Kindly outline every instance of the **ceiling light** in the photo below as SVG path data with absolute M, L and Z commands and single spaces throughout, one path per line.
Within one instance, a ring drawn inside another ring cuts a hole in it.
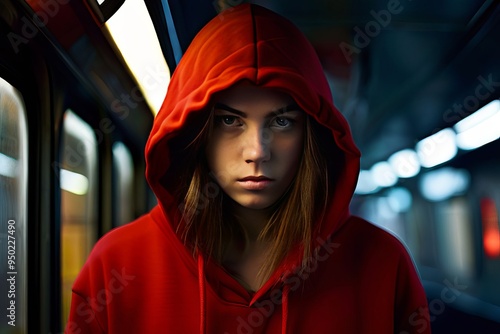
M 170 78 L 170 73 L 164 57 L 152 22 L 144 2 L 140 0 L 127 0 L 120 8 L 105 24 L 105 25 L 122 55 L 127 65 L 134 76 L 143 95 L 150 108 L 155 115 L 158 112 L 165 97 Z
M 390 164 L 384 161 L 385 162 L 379 162 L 374 165 L 371 169 L 372 176 L 373 176 L 374 183 L 381 187 L 388 187 L 392 186 L 397 183 L 398 178 L 394 172 Z
M 466 170 L 447 167 L 423 174 L 419 183 L 420 191 L 424 197 L 430 201 L 441 201 L 462 193 L 466 191 L 470 182 L 470 176 Z
M 408 149 L 404 149 L 406 150 L 399 151 L 393 154 L 388 160 L 389 163 L 397 176 L 401 178 L 409 178 L 414 176 L 418 174 L 420 170 L 420 165 L 417 154 L 414 150 Z
M 430 168 L 448 161 L 455 157 L 458 151 L 455 139 L 456 135 L 454 131 L 450 128 L 446 128 L 418 142 L 416 146 L 416 150 L 421 166 Z
M 475 149 L 500 138 L 500 100 L 495 100 L 475 112 L 457 123 L 454 127 L 457 133 L 457 146 L 462 149 L 467 150 Z

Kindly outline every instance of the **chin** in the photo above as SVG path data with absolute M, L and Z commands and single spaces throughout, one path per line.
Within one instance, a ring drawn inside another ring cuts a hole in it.
M 238 202 L 240 201 L 236 202 L 241 206 L 247 209 L 254 210 L 262 210 L 272 206 L 266 203 L 254 203 Z
M 250 199 L 246 198 L 248 199 L 232 199 L 241 206 L 247 209 L 256 210 L 261 210 L 266 209 L 272 206 L 272 205 L 277 201 L 273 199 L 269 199 L 257 198 Z

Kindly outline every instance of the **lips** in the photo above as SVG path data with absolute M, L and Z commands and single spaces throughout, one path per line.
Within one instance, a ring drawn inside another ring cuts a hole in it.
M 241 182 L 246 181 L 253 181 L 257 182 L 262 181 L 271 181 L 273 180 L 265 176 L 247 176 L 247 177 L 237 180 Z
M 237 180 L 238 182 L 244 189 L 249 190 L 262 190 L 268 187 L 274 180 L 265 176 L 248 176 Z

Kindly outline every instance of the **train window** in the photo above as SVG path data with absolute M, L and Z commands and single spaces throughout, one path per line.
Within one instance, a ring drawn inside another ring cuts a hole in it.
M 122 142 L 116 142 L 112 147 L 113 154 L 114 194 L 113 198 L 114 214 L 114 226 L 122 225 L 133 220 L 134 216 L 134 202 L 132 197 L 133 191 L 133 182 L 134 168 L 132 156 L 128 148 Z
M 27 210 L 27 175 L 28 157 L 26 113 L 22 96 L 17 90 L 6 81 L 0 78 L 0 210 L 0 264 L 1 272 L 0 277 L 1 308 L 6 315 L 0 323 L 0 333 L 26 332 L 27 328 L 26 311 L 27 302 L 26 277 L 27 254 L 26 250 L 27 230 L 26 220 Z
M 61 269 L 62 291 L 62 320 L 64 325 L 68 318 L 71 300 L 71 286 L 82 267 L 90 251 L 97 239 L 97 213 L 98 205 L 97 160 L 97 142 L 93 131 L 90 126 L 70 110 L 66 110 L 64 118 L 60 158 L 61 218 Z

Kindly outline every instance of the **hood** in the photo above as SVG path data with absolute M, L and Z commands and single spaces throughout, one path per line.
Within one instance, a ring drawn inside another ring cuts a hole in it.
M 180 148 L 194 138 L 200 129 L 200 120 L 207 115 L 212 96 L 240 81 L 247 80 L 259 86 L 278 89 L 289 94 L 299 106 L 325 128 L 326 135 L 319 143 L 328 156 L 331 180 L 331 198 L 324 221 L 317 224 L 312 242 L 315 247 L 343 225 L 349 215 L 349 206 L 357 181 L 359 170 L 359 152 L 354 143 L 347 122 L 333 104 L 331 92 L 320 62 L 314 49 L 302 33 L 286 19 L 260 6 L 245 4 L 226 10 L 210 21 L 195 37 L 173 73 L 165 100 L 155 119 L 146 147 L 146 177 L 166 217 L 165 224 L 177 224 L 179 201 L 173 191 L 172 182 L 177 172 L 182 171 L 185 163 Z

